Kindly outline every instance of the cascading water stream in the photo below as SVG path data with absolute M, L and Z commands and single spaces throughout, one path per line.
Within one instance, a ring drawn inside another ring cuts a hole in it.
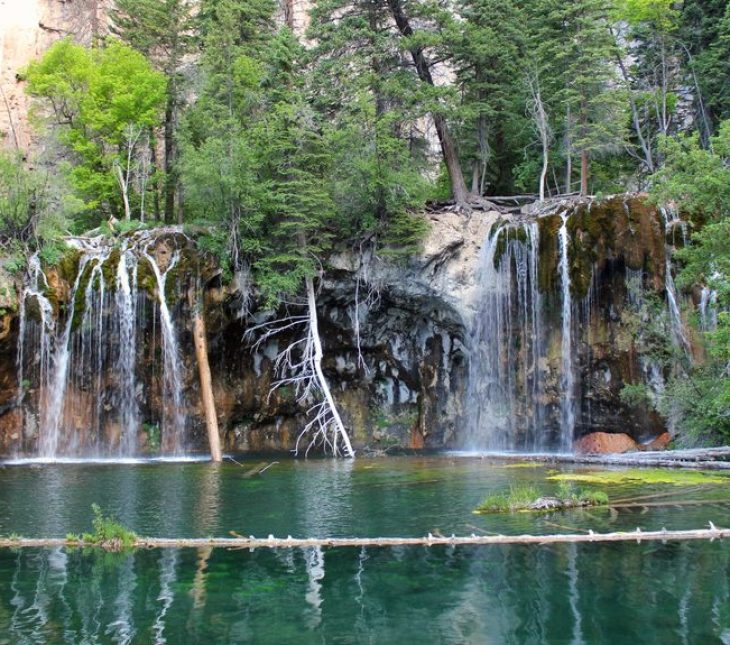
M 559 238 L 560 256 L 559 267 L 561 288 L 562 308 L 561 367 L 562 365 L 561 380 L 562 393 L 561 402 L 561 426 L 560 449 L 567 451 L 571 451 L 575 424 L 575 379 L 573 369 L 572 329 L 572 308 L 571 287 L 569 265 L 569 239 L 567 227 L 568 213 L 563 211 L 560 215 L 562 220 L 562 224 L 559 230 Z
M 120 257 L 116 277 L 116 307 L 119 318 L 119 342 L 122 349 L 119 353 L 118 368 L 120 383 L 120 421 L 121 425 L 120 454 L 124 456 L 134 455 L 137 447 L 137 430 L 139 426 L 138 406 L 136 397 L 137 383 L 135 374 L 137 350 L 136 328 L 138 291 L 137 281 L 138 271 L 138 263 L 136 255 L 124 245 Z
M 704 286 L 701 291 L 701 296 L 699 305 L 700 321 L 700 327 L 702 331 L 715 331 L 717 328 L 718 315 L 717 308 L 717 291 Z
M 542 354 L 542 300 L 538 290 L 538 248 L 539 236 L 537 222 L 516 224 L 495 224 L 491 228 L 480 259 L 479 282 L 482 289 L 472 337 L 472 356 L 470 363 L 468 402 L 471 417 L 470 442 L 472 447 L 500 450 L 516 448 L 534 450 L 541 447 L 542 408 L 538 401 L 542 386 L 538 359 Z
M 101 238 L 74 238 L 68 241 L 78 258 L 71 286 L 58 274 L 51 279 L 44 272 L 38 255 L 31 257 L 19 308 L 19 336 L 16 356 L 18 381 L 17 401 L 23 412 L 23 434 L 15 448 L 17 456 L 33 454 L 41 459 L 117 457 L 124 458 L 134 457 L 141 449 L 156 450 L 158 446 L 170 456 L 182 456 L 185 445 L 184 374 L 175 324 L 165 294 L 171 270 L 178 264 L 181 251 L 175 250 L 163 273 L 153 251 L 162 236 L 179 235 L 179 230 L 171 229 L 151 235 L 145 231 L 117 241 Z M 139 361 L 148 356 L 153 360 L 158 346 L 162 351 L 160 380 L 162 393 L 161 435 L 154 435 L 154 427 L 142 435 L 142 405 L 155 400 L 147 397 L 143 385 L 151 375 Z M 150 267 L 145 276 L 147 293 L 140 291 L 140 260 L 146 260 Z M 146 334 L 152 316 L 159 312 L 159 333 Z M 157 284 L 156 308 L 145 307 L 145 302 L 152 294 L 151 284 Z
M 163 407 L 162 442 L 164 447 L 174 455 L 182 455 L 184 448 L 185 418 L 183 410 L 182 375 L 183 369 L 180 357 L 176 331 L 165 293 L 167 276 L 176 265 L 179 259 L 179 251 L 174 252 L 164 272 L 162 272 L 155 258 L 149 253 L 149 249 L 145 248 L 143 252 L 151 267 L 156 278 L 161 330 L 164 367 L 163 384 Z
M 42 409 L 41 414 L 39 441 L 39 456 L 43 458 L 53 458 L 57 457 L 64 406 L 71 349 L 70 341 L 74 318 L 77 292 L 86 266 L 91 260 L 90 256 L 84 255 L 81 259 L 75 281 L 71 290 L 66 323 L 61 336 L 57 339 L 54 356 L 52 373 L 46 387 L 48 391 L 47 405 Z
M 39 349 L 39 354 L 38 358 L 41 382 L 46 382 L 51 367 L 52 347 L 52 340 L 55 335 L 55 319 L 53 315 L 53 306 L 43 292 L 48 289 L 48 281 L 41 267 L 40 260 L 37 253 L 29 258 L 28 275 L 25 287 L 20 298 L 19 313 L 19 336 L 16 362 L 18 378 L 18 404 L 22 402 L 26 388 L 24 365 L 27 327 L 28 300 L 33 299 L 37 304 L 40 321 L 37 345 Z

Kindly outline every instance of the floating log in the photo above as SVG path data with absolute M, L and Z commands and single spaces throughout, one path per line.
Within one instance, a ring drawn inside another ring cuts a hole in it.
M 274 548 L 341 547 L 440 546 L 503 545 L 529 544 L 544 545 L 564 543 L 587 543 L 620 542 L 712 540 L 730 537 L 730 529 L 717 527 L 710 522 L 707 529 L 643 531 L 639 528 L 634 531 L 623 531 L 607 533 L 596 533 L 590 530 L 586 533 L 575 534 L 521 535 L 487 535 L 447 536 L 429 534 L 423 537 L 328 538 L 278 538 L 271 535 L 266 538 L 246 537 L 239 536 L 226 538 L 152 538 L 138 537 L 130 546 L 134 548 L 202 548 L 208 547 L 241 549 Z M 60 538 L 0 538 L 0 548 L 90 547 L 105 548 L 104 544 L 88 543 Z M 117 544 L 109 546 L 115 550 L 119 548 Z
M 484 459 L 512 462 L 565 463 L 597 465 L 611 465 L 641 467 L 657 467 L 714 470 L 730 470 L 730 461 L 716 461 L 717 459 L 730 458 L 730 446 L 714 448 L 653 452 L 626 453 L 619 455 L 585 455 L 542 453 L 527 454 L 511 453 L 482 453 L 478 455 Z

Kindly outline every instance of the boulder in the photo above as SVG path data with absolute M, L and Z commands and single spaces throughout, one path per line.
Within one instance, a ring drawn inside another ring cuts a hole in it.
M 643 444 L 639 446 L 639 449 L 643 451 L 659 451 L 666 450 L 672 438 L 669 432 L 664 432 L 647 443 Z
M 637 443 L 628 435 L 624 433 L 617 433 L 595 432 L 586 435 L 577 440 L 574 444 L 574 451 L 579 454 L 600 454 L 623 453 L 637 450 Z

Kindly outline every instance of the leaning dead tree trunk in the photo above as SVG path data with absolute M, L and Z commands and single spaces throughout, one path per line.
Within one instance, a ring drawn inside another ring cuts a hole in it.
M 289 315 L 269 323 L 264 323 L 249 330 L 249 334 L 264 331 L 254 345 L 255 350 L 259 348 L 270 338 L 283 332 L 304 327 L 304 332 L 300 338 L 292 342 L 277 355 L 274 368 L 280 378 L 272 384 L 270 394 L 282 386 L 289 386 L 294 388 L 298 405 L 309 406 L 308 413 L 311 418 L 299 434 L 295 443 L 294 454 L 298 454 L 301 442 L 306 441 L 305 457 L 314 446 L 322 446 L 325 452 L 330 452 L 335 456 L 355 457 L 354 451 L 322 369 L 323 352 L 318 324 L 314 283 L 311 277 L 305 278 L 306 299 L 306 315 Z
M 212 380 L 209 362 L 207 341 L 202 299 L 198 297 L 194 308 L 193 325 L 193 335 L 200 380 L 201 396 L 206 422 L 211 458 L 215 462 L 220 462 L 222 457 L 218 424 L 212 387 Z

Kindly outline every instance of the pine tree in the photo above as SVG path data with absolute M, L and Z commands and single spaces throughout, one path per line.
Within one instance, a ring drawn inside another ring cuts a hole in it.
M 343 231 L 351 242 L 368 233 L 380 242 L 402 250 L 410 247 L 423 231 L 420 220 L 410 216 L 409 211 L 422 205 L 425 200 L 427 185 L 423 172 L 426 164 L 426 142 L 419 128 L 427 111 L 420 82 L 408 67 L 399 48 L 399 35 L 394 31 L 384 3 L 353 5 L 337 0 L 323 0 L 314 7 L 309 35 L 317 43 L 309 54 L 312 70 L 309 92 L 333 154 L 332 174 L 333 194 L 341 222 L 348 223 Z
M 509 193 L 515 188 L 511 170 L 516 161 L 514 152 L 523 141 L 515 141 L 518 130 L 524 130 L 524 115 L 525 95 L 523 81 L 526 65 L 524 50 L 524 16 L 512 0 L 464 0 L 456 6 L 462 21 L 451 21 L 451 33 L 448 38 L 450 51 L 462 100 L 460 112 L 462 125 L 458 132 L 462 159 L 470 161 L 472 173 L 471 193 L 481 194 L 488 188 L 499 193 Z
M 198 22 L 203 49 L 196 92 L 198 99 L 186 115 L 181 136 L 183 185 L 185 189 L 188 219 L 215 225 L 214 243 L 218 251 L 229 260 L 234 270 L 240 269 L 261 252 L 261 227 L 271 188 L 259 175 L 259 155 L 252 139 L 252 125 L 278 90 L 270 81 L 271 67 L 267 60 L 267 48 L 274 40 L 273 3 L 268 0 L 249 2 L 237 0 L 209 0 L 201 4 Z
M 580 193 L 588 193 L 589 163 L 591 157 L 603 152 L 621 150 L 624 139 L 623 99 L 617 89 L 614 61 L 614 42 L 609 31 L 610 17 L 604 0 L 579 0 L 568 3 L 557 0 L 536 0 L 525 4 L 531 27 L 529 49 L 536 58 L 539 73 L 554 114 L 563 117 L 562 130 L 564 134 L 564 153 L 566 161 L 566 192 L 572 189 L 572 158 L 575 152 L 580 156 Z
M 326 77 L 331 86 L 320 104 L 337 112 L 347 106 L 363 100 L 363 92 L 370 92 L 375 103 L 375 114 L 378 119 L 389 112 L 396 136 L 408 137 L 421 117 L 430 113 L 434 123 L 456 201 L 463 204 L 468 199 L 460 165 L 457 148 L 448 123 L 455 96 L 452 89 L 434 81 L 435 68 L 429 54 L 443 50 L 441 25 L 450 19 L 450 14 L 435 3 L 404 3 L 399 0 L 375 0 L 371 3 L 348 0 L 319 0 L 313 7 L 309 37 L 316 42 L 313 54 L 316 60 L 316 79 Z

